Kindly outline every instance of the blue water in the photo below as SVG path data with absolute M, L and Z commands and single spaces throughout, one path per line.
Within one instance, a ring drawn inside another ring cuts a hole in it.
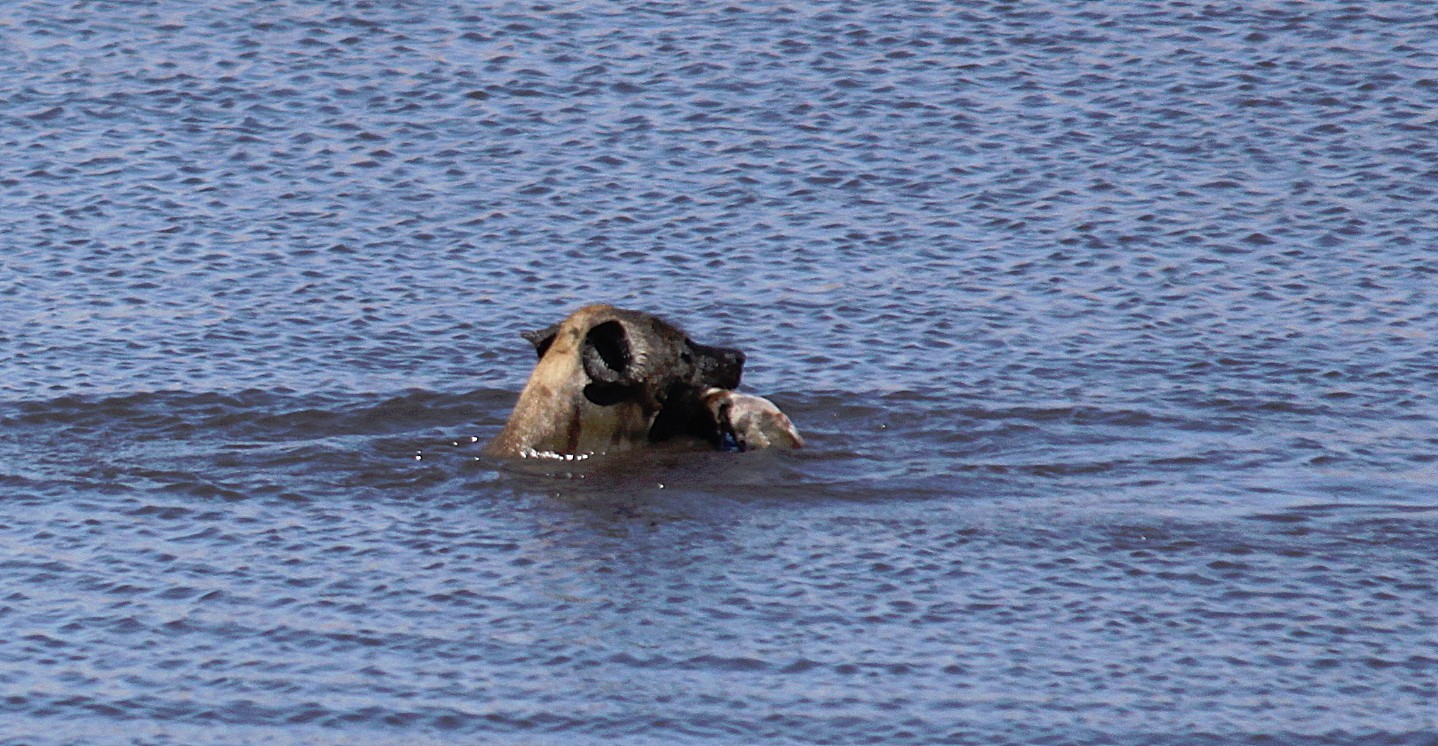
M 1438 733 L 1438 14 L 1429 2 L 728 3 L 84 2 L 15 1 L 0 11 L 0 744 L 1004 744 L 1434 744 Z M 534 358 L 519 334 L 597 300 L 665 315 L 700 341 L 746 351 L 745 388 L 780 403 L 810 443 L 796 453 L 650 453 L 574 464 L 507 466 L 477 458 L 506 416 Z

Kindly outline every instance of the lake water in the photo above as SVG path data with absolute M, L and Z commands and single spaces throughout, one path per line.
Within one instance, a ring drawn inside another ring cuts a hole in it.
M 0 8 L 0 663 L 0 744 L 1234 744 L 1434 744 L 1438 738 L 1438 18 L 1430 2 L 645 3 L 289 2 L 18 2 Z M 778 401 L 810 441 L 795 453 L 650 453 L 571 464 L 503 465 L 476 458 L 504 420 L 534 360 L 520 336 L 594 300 L 651 311 L 749 356 L 744 389 Z

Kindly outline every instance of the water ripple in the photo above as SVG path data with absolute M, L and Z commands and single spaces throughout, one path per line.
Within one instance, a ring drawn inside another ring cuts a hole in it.
M 1438 243 L 1433 11 L 1424 3 L 1213 5 L 1136 2 L 735 6 L 708 2 L 592 6 L 405 3 L 55 4 L 23 0 L 6 5 L 0 91 L 0 304 L 0 705 L 7 743 L 730 743 L 1429 743 L 1437 732 L 1433 607 L 1438 309 L 1430 247 Z M 774 399 L 802 428 L 810 447 L 794 453 L 657 452 L 577 463 L 494 464 L 478 452 L 503 421 L 533 357 L 519 334 L 597 299 L 661 313 L 704 341 L 747 351 L 746 388 Z

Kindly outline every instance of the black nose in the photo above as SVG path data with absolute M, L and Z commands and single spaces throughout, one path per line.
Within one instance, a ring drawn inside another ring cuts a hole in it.
M 698 345 L 694 345 L 695 358 L 700 380 L 703 385 L 726 389 L 733 389 L 739 385 L 745 360 L 744 352 L 736 349 Z

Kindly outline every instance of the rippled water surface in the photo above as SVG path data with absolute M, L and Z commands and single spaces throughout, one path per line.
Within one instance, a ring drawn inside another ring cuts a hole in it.
M 1438 14 L 1429 2 L 633 3 L 306 2 L 16 2 L 0 7 L 0 652 L 0 744 L 901 743 L 925 744 L 1434 743 L 1438 738 L 1438 193 Z M 575 463 L 504 465 L 476 458 L 507 415 L 534 357 L 518 334 L 595 300 L 661 313 L 702 341 L 747 351 L 746 390 L 773 397 L 801 427 L 811 446 L 795 453 L 654 452 Z

